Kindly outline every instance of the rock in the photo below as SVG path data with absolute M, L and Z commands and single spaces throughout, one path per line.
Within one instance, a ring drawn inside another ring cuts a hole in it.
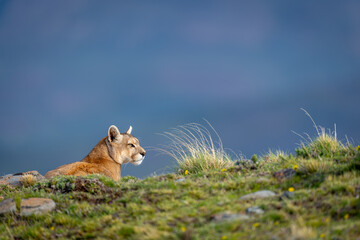
M 225 212 L 226 213 L 221 213 L 217 214 L 212 217 L 214 222 L 230 221 L 241 220 L 245 220 L 250 219 L 250 217 L 244 214 L 231 213 Z
M 274 192 L 267 190 L 262 190 L 260 191 L 259 191 L 245 195 L 241 197 L 240 196 L 240 200 L 244 200 L 255 199 L 265 198 L 272 197 L 276 195 Z
M 0 184 L 8 185 L 10 186 L 19 187 L 23 185 L 23 183 L 27 182 L 30 180 L 32 182 L 36 182 L 45 179 L 41 174 L 36 171 L 27 171 L 29 172 L 24 172 L 13 174 L 8 174 L 1 177 L 0 178 Z M 31 179 L 27 177 L 32 176 Z M 25 175 L 25 179 L 24 177 Z
M 292 199 L 295 195 L 294 192 L 291 192 L 287 191 L 285 192 L 280 196 L 280 200 Z
M 16 206 L 15 202 L 13 198 L 8 198 L 10 199 L 6 199 L 1 202 L 0 203 L 0 215 L 2 215 L 8 213 L 15 213 L 16 211 Z
M 269 179 L 265 177 L 260 177 L 255 181 L 258 183 L 270 182 L 269 181 Z
M 1 176 L 0 179 L 5 178 L 11 177 L 13 174 L 6 174 L 8 175 Z
M 285 180 L 290 179 L 295 176 L 296 172 L 295 170 L 291 168 L 286 168 L 288 169 L 285 169 L 278 171 L 274 173 L 273 174 L 273 178 L 274 176 L 277 180 L 281 181 Z
M 43 214 L 53 210 L 56 206 L 55 202 L 51 199 L 45 198 L 28 198 L 30 199 L 25 199 L 21 200 L 20 213 L 21 216 L 27 216 L 33 214 Z
M 237 166 L 234 168 L 241 170 L 243 168 L 250 170 L 256 170 L 257 168 L 257 164 L 252 161 L 253 160 L 247 159 L 240 159 L 235 162 L 235 166 Z
M 175 182 L 181 182 L 185 181 L 185 178 L 182 178 L 175 180 Z
M 257 206 L 252 207 L 248 208 L 246 210 L 247 215 L 248 214 L 262 214 L 264 213 L 264 209 L 263 211 L 260 207 Z

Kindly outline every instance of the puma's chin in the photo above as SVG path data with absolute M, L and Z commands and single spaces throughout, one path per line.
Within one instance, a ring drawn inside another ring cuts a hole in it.
M 140 165 L 142 162 L 142 160 L 138 160 L 140 161 L 137 161 L 131 162 L 135 165 Z
M 135 159 L 132 163 L 135 165 L 140 165 L 144 159 L 146 157 L 144 156 L 143 156 L 139 154 L 140 155 L 137 155 Z

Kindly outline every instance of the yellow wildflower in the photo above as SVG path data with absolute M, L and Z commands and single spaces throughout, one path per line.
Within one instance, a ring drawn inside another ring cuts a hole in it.
M 226 240 L 227 238 L 225 235 L 221 237 L 221 240 Z
M 51 229 L 49 230 L 54 231 L 55 227 L 53 226 L 49 228 Z
M 298 169 L 298 165 L 294 165 L 293 168 L 293 170 L 297 170 Z
M 189 171 L 187 170 L 185 170 L 184 174 L 187 175 L 188 175 Z
M 279 223 L 279 221 L 275 221 L 274 224 L 276 227 Z
M 360 151 L 360 146 L 359 144 L 356 148 L 356 150 Z
M 73 199 L 73 197 L 71 196 L 68 197 L 71 199 Z
M 254 227 L 256 228 L 257 227 L 261 224 L 258 223 L 254 223 L 253 226 Z
M 349 214 L 346 214 L 344 217 L 345 221 L 346 220 L 349 218 Z
M 325 222 L 328 223 L 331 221 L 331 218 L 329 217 L 325 219 Z
M 222 171 L 220 172 L 223 172 L 228 171 L 224 168 L 220 170 Z
M 181 227 L 181 231 L 184 232 L 186 231 L 186 227 Z
M 321 238 L 325 238 L 325 234 L 324 233 L 320 234 L 319 238 L 320 237 Z
M 292 187 L 291 187 L 287 190 L 290 192 L 294 192 L 295 189 Z

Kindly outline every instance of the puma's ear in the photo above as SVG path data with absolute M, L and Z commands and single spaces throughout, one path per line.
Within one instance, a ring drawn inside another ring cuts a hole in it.
M 129 134 L 131 134 L 132 130 L 132 126 L 130 126 L 126 133 Z
M 122 136 L 119 131 L 117 127 L 115 125 L 111 125 L 109 128 L 108 133 L 108 139 L 111 143 L 112 142 L 115 140 L 121 141 L 122 137 Z

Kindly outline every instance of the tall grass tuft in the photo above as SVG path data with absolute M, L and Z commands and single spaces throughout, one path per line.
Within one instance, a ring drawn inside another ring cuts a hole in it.
M 307 159 L 300 162 L 299 163 L 299 167 L 298 172 L 305 174 L 320 173 L 324 173 L 332 169 L 333 169 L 334 165 L 335 165 L 334 161 L 330 160 L 314 159 Z
M 322 127 L 317 125 L 310 115 L 306 110 L 302 109 L 305 113 L 311 120 L 317 133 L 316 139 L 309 138 L 311 137 L 306 133 L 307 139 L 301 135 L 297 134 L 305 141 L 300 143 L 300 148 L 295 150 L 298 156 L 305 158 L 332 158 L 341 155 L 346 155 L 347 152 L 352 152 L 352 147 L 348 141 L 347 144 L 343 144 L 340 140 L 337 139 L 336 125 L 334 125 L 334 131 L 327 131 Z
M 24 174 L 20 179 L 20 181 L 22 185 L 22 186 L 27 187 L 33 186 L 36 182 L 37 181 L 36 177 L 31 174 Z
M 263 157 L 265 161 L 265 162 L 269 163 L 278 162 L 282 160 L 285 160 L 288 156 L 288 154 L 281 150 L 276 150 L 275 152 L 270 149 L 269 149 L 268 153 L 265 155 Z
M 209 122 L 206 121 L 210 128 L 210 130 L 201 124 L 191 123 L 174 128 L 170 131 L 162 134 L 170 140 L 170 145 L 165 148 L 167 149 L 160 149 L 164 152 L 169 155 L 177 161 L 179 170 L 188 173 L 195 173 L 226 169 L 233 166 L 234 164 L 229 155 L 224 151 L 222 141 L 218 134 Z M 215 140 L 211 133 L 216 135 Z

